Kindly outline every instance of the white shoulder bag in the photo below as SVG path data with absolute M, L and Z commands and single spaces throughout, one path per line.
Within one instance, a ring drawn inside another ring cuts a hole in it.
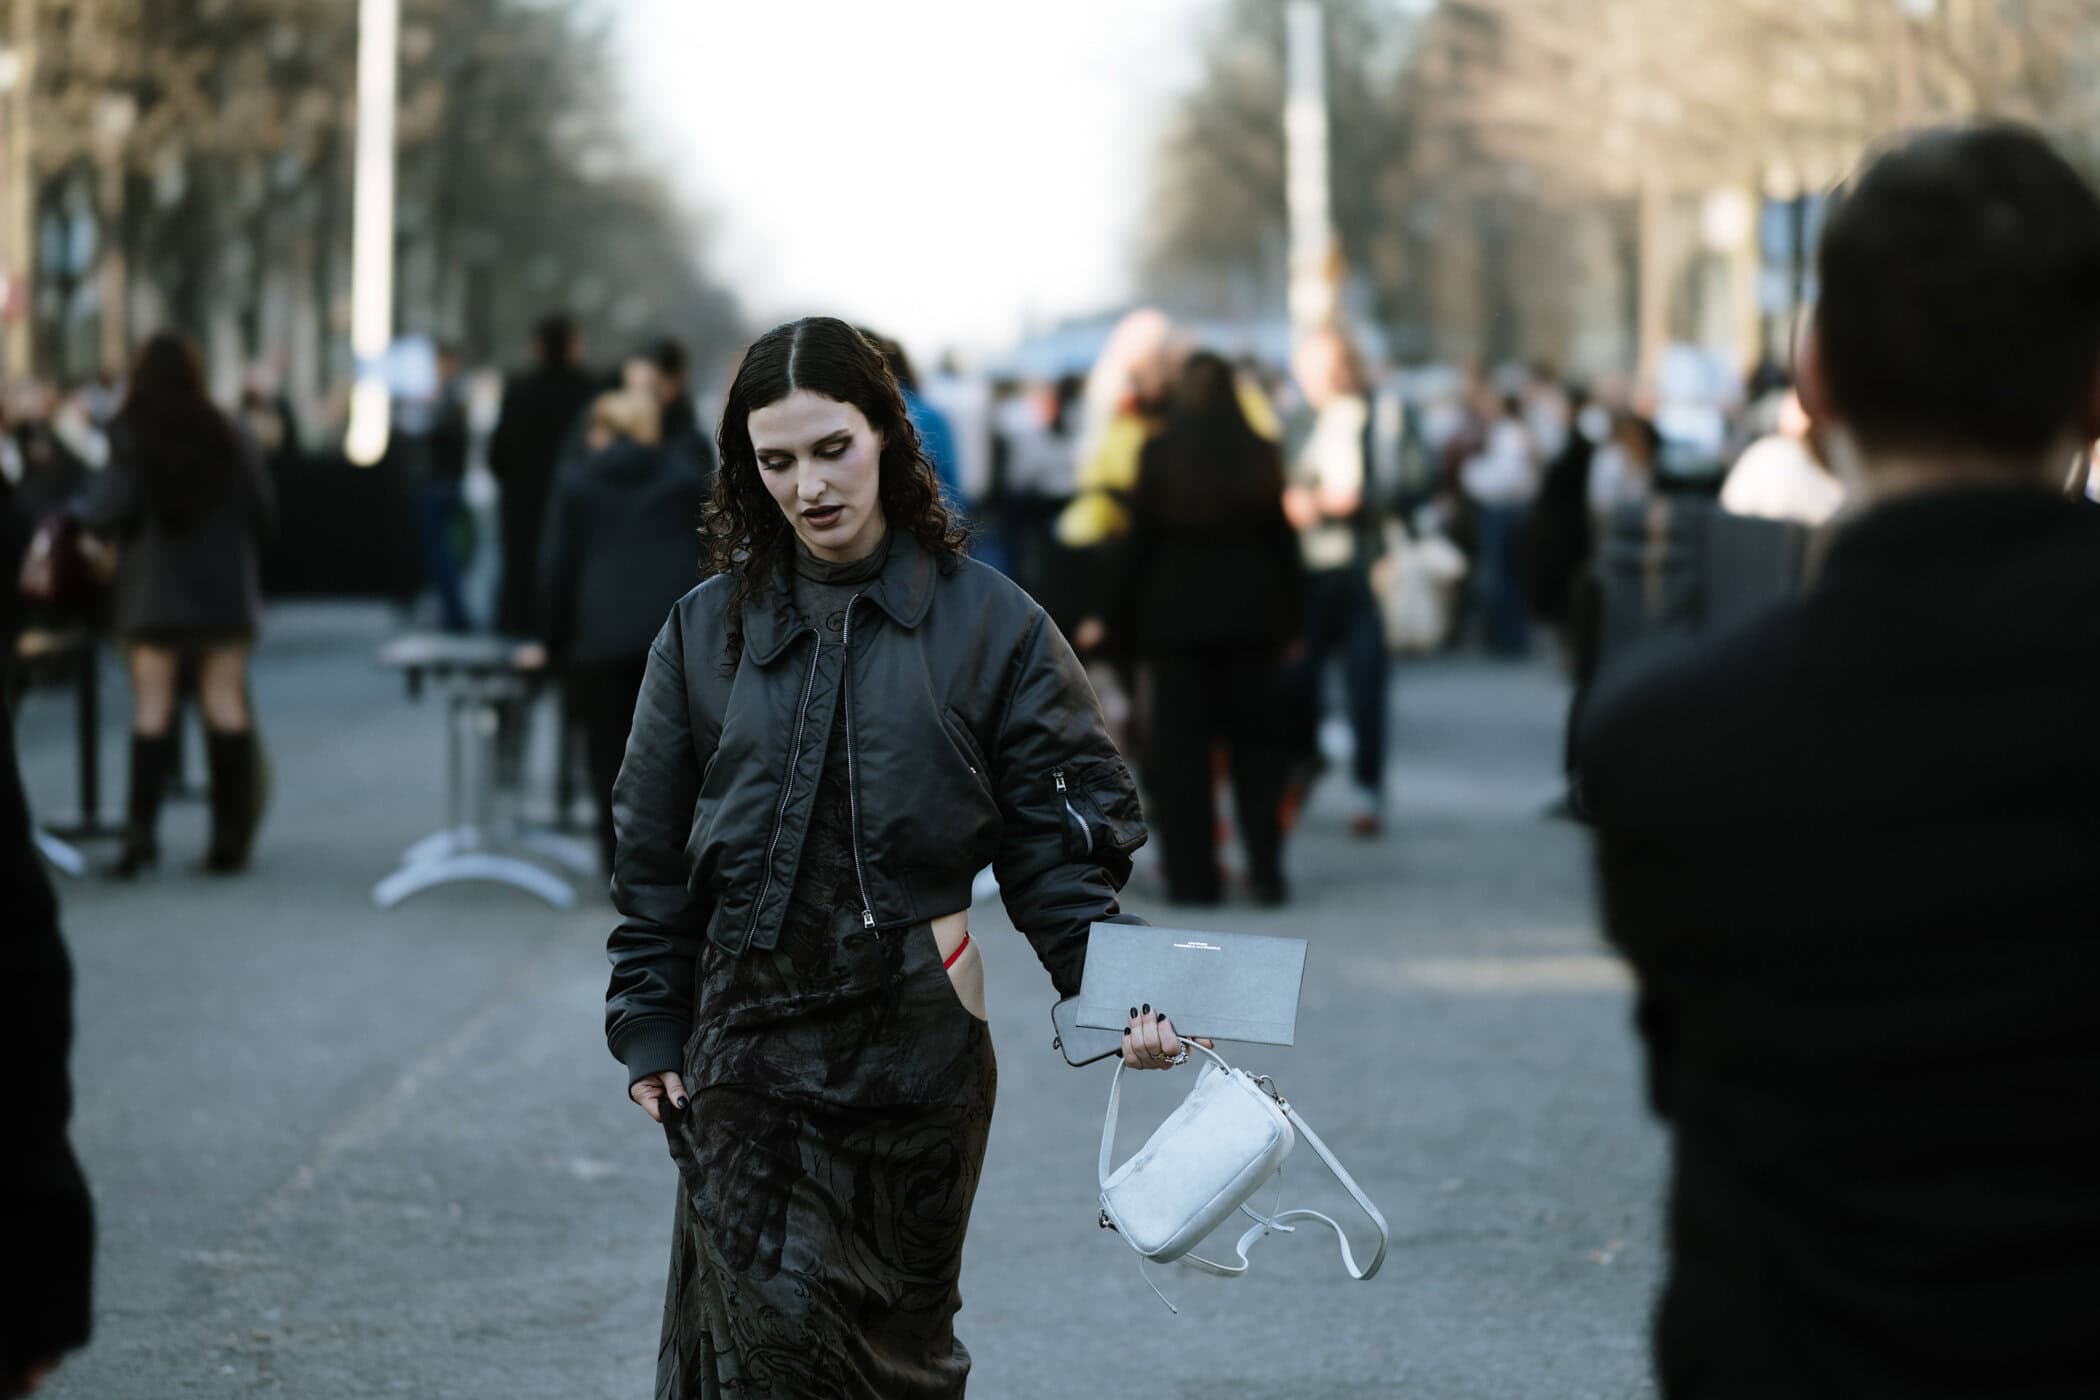
M 1182 1042 L 1208 1058 L 1187 1098 L 1126 1163 L 1112 1168 L 1123 1066 L 1119 1061 L 1110 1090 L 1099 1157 L 1101 1227 L 1116 1231 L 1144 1261 L 1181 1264 L 1219 1277 L 1236 1278 L 1248 1271 L 1247 1251 L 1265 1234 L 1294 1232 L 1293 1220 L 1316 1220 L 1335 1230 L 1344 1266 L 1353 1279 L 1366 1280 L 1378 1273 L 1390 1236 L 1385 1218 L 1267 1076 L 1249 1076 L 1198 1043 Z M 1368 1264 L 1359 1268 L 1341 1226 L 1329 1216 L 1304 1208 L 1263 1215 L 1248 1204 L 1262 1185 L 1276 1175 L 1301 1135 L 1376 1226 L 1379 1244 Z M 1235 1264 L 1222 1264 L 1191 1253 L 1192 1248 L 1237 1211 L 1255 1222 L 1237 1241 Z M 1179 1311 L 1147 1274 L 1146 1281 L 1172 1312 Z

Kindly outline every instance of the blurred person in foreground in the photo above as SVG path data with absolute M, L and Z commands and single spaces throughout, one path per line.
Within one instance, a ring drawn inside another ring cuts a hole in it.
M 1605 925 L 1637 969 L 1653 1106 L 1674 1130 L 1670 1269 L 1657 1318 L 1658 1371 L 1667 1397 L 2089 1397 L 2100 1393 L 2100 1117 L 2091 1110 L 2100 1064 L 2100 938 L 2090 877 L 2100 838 L 2100 755 L 2081 730 L 2100 705 L 2100 513 L 2064 490 L 2079 448 L 2100 433 L 2100 198 L 2040 136 L 2020 126 L 1928 130 L 1872 160 L 1836 202 L 1817 255 L 1822 296 L 1799 350 L 1799 387 L 1855 504 L 1810 592 L 1709 643 L 1615 670 L 1601 684 L 1579 739 L 1579 780 L 1596 825 Z
M 60 931 L 57 903 L 32 837 L 31 821 L 18 774 L 11 714 L 0 705 L 0 911 L 0 1113 L 8 1137 L 0 1156 L 0 1313 L 0 1396 L 28 1395 L 57 1366 L 63 1353 L 86 1344 L 90 1329 L 94 1235 L 92 1200 L 66 1134 L 72 1103 L 66 1064 L 72 1036 L 72 972 Z
M 134 695 L 124 850 L 114 873 L 127 878 L 158 861 L 158 813 L 174 761 L 173 723 L 180 676 L 193 675 L 206 730 L 212 836 L 203 866 L 211 873 L 230 874 L 245 869 L 263 806 L 266 775 L 251 708 L 247 659 L 261 625 L 260 554 L 275 518 L 275 490 L 255 441 L 208 398 L 199 351 L 186 337 L 165 330 L 150 337 L 138 355 L 124 403 L 110 429 L 110 464 L 88 488 L 81 510 L 83 526 L 116 550 L 111 623 L 125 651 Z
M 1296 533 L 1282 510 L 1283 478 L 1279 449 L 1250 426 L 1240 406 L 1233 368 L 1217 355 L 1202 351 L 1190 357 L 1171 392 L 1164 427 L 1143 449 L 1133 502 L 1129 546 L 1111 628 L 1149 671 L 1147 782 L 1170 901 L 1214 905 L 1223 897 L 1215 841 L 1212 755 L 1219 742 L 1226 748 L 1251 889 L 1259 903 L 1284 902 L 1282 803 L 1292 739 L 1279 723 L 1280 666 L 1287 650 L 1298 642 L 1305 615 L 1305 587 Z
M 559 671 L 567 704 L 585 731 L 586 761 L 600 814 L 599 833 L 606 871 L 612 870 L 613 832 L 610 803 L 651 644 L 672 606 L 698 580 L 698 551 L 693 530 L 706 490 L 706 472 L 684 443 L 661 440 L 660 401 L 650 393 L 623 390 L 601 395 L 590 409 L 586 458 L 561 477 L 549 507 L 539 561 L 544 657 Z
M 1819 457 L 1811 422 L 1797 392 L 1788 392 L 1779 404 L 1775 430 L 1751 443 L 1727 474 L 1720 496 L 1720 506 L 1731 514 L 1787 521 L 1813 527 L 1822 525 L 1838 512 L 1844 502 L 1844 489 L 1835 475 Z
M 536 604 L 539 587 L 537 553 L 543 532 L 546 506 L 566 442 L 594 396 L 595 383 L 580 364 L 581 346 L 575 323 L 567 314 L 555 313 L 540 319 L 533 331 L 534 366 L 506 381 L 498 420 L 488 446 L 488 467 L 500 487 L 499 510 L 503 573 L 495 628 L 506 635 L 526 637 L 537 634 Z
M 773 328 L 751 345 L 729 389 L 720 428 L 721 471 L 702 526 L 715 575 L 680 601 L 655 639 L 613 805 L 618 830 L 606 1029 L 635 1103 L 662 1125 L 680 1178 L 655 1394 L 667 1400 L 728 1395 L 962 1397 L 971 1357 L 954 1332 L 965 1233 L 988 1139 L 997 1079 L 979 949 L 968 928 L 973 875 L 991 863 L 1008 913 L 1065 996 L 1078 990 L 1091 923 L 1121 918 L 1116 895 L 1146 834 L 1135 791 L 1076 658 L 1040 608 L 1009 580 L 971 559 L 880 350 L 842 320 L 814 317 Z M 1132 1012 L 1125 1064 L 1162 1070 L 1182 1058 L 1170 1024 L 1148 1005 Z
M 1368 840 L 1382 831 L 1387 725 L 1389 664 L 1383 619 L 1370 577 L 1384 547 L 1369 472 L 1370 413 L 1356 351 L 1341 332 L 1324 329 L 1302 339 L 1294 356 L 1293 375 L 1313 415 L 1309 434 L 1298 449 L 1282 500 L 1287 517 L 1297 531 L 1306 576 L 1304 642 L 1290 681 L 1295 752 L 1306 779 L 1322 765 L 1319 749 L 1324 673 L 1333 657 L 1341 661 L 1348 719 L 1354 735 L 1352 834 Z

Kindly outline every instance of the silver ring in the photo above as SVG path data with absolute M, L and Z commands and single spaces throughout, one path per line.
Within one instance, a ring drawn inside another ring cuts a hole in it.
M 1168 1067 L 1173 1067 L 1185 1063 L 1190 1057 L 1190 1051 L 1185 1044 L 1176 1056 L 1172 1057 L 1161 1056 L 1163 1063 Z

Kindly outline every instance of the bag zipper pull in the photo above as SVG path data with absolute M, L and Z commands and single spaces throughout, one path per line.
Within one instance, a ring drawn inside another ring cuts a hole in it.
M 864 908 L 862 916 L 863 928 L 873 930 L 876 925 L 876 920 L 871 910 Z

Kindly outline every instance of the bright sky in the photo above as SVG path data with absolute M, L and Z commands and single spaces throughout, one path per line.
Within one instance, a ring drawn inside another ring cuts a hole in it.
M 952 345 L 996 348 L 1012 341 L 1027 320 L 1097 310 L 1128 295 L 1151 157 L 1174 98 L 1196 81 L 1196 41 L 1218 0 L 619 0 L 619 60 L 643 158 L 718 220 L 713 262 L 759 322 L 820 311 L 845 316 L 894 333 L 922 358 Z

